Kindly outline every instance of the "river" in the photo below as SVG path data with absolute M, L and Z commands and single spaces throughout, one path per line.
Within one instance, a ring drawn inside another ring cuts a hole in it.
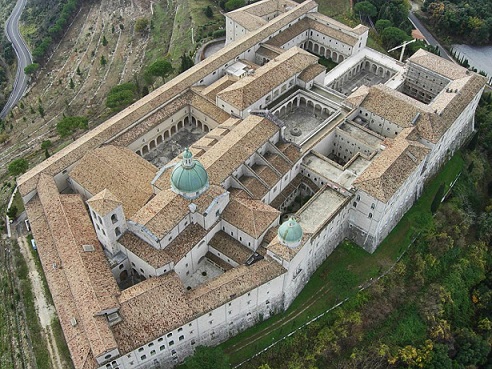
M 474 67 L 479 71 L 484 71 L 490 79 L 492 76 L 492 46 L 472 46 L 463 44 L 459 45 L 452 45 L 453 50 L 455 50 L 459 56 L 459 57 L 464 56 L 468 61 L 470 65 Z

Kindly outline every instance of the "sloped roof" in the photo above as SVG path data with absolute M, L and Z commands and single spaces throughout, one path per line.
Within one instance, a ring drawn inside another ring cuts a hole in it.
M 280 215 L 279 211 L 266 204 L 261 201 L 238 197 L 231 197 L 230 201 L 224 210 L 222 217 L 223 219 L 232 225 L 240 229 L 251 236 L 257 239 L 265 232 Z
M 110 191 L 116 198 L 122 202 L 126 217 L 130 217 L 148 201 L 153 194 L 153 190 L 150 184 L 158 169 L 153 165 L 127 148 L 108 145 L 97 149 L 88 151 L 84 157 L 78 162 L 70 173 L 70 177 L 93 195 L 97 194 L 106 189 Z
M 385 139 L 386 149 L 380 153 L 368 167 L 353 183 L 354 187 L 362 190 L 381 201 L 386 203 L 395 193 L 420 164 L 425 158 L 430 150 L 423 145 L 417 142 L 406 139 L 415 128 L 406 128 L 394 139 Z
M 91 208 L 100 215 L 104 216 L 122 204 L 109 190 L 105 189 L 88 200 L 87 201 Z
M 158 193 L 154 198 L 138 210 L 130 219 L 136 223 L 143 226 L 160 239 L 161 239 L 175 227 L 189 212 L 188 206 L 190 202 L 186 200 L 181 196 L 175 193 L 172 190 L 168 189 Z
M 60 195 L 52 177 L 42 174 L 37 185 L 38 196 L 31 200 L 26 207 L 30 218 L 34 236 L 37 240 L 42 262 L 64 333 L 75 365 L 80 368 L 88 362 L 94 366 L 93 355 L 97 357 L 118 347 L 105 317 L 100 315 L 105 312 L 117 310 L 120 306 L 117 298 L 119 290 L 111 273 L 108 262 L 101 248 L 83 202 L 79 195 Z M 84 245 L 94 245 L 93 251 L 85 251 Z M 74 326 L 71 322 L 73 317 L 78 323 Z
M 237 108 L 243 110 L 251 105 L 293 76 L 299 74 L 310 65 L 317 64 L 319 58 L 297 47 L 293 47 L 256 70 L 254 76 L 246 76 L 217 94 L 217 97 Z

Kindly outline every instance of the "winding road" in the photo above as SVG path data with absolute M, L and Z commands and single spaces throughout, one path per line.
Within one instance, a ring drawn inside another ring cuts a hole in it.
M 11 41 L 18 60 L 16 75 L 12 91 L 6 104 L 0 114 L 0 118 L 4 118 L 17 103 L 23 95 L 27 87 L 28 77 L 24 72 L 25 67 L 32 63 L 32 56 L 25 42 L 20 33 L 19 26 L 19 20 L 26 3 L 26 0 L 18 0 L 10 16 L 7 20 L 5 28 L 5 32 L 9 41 Z

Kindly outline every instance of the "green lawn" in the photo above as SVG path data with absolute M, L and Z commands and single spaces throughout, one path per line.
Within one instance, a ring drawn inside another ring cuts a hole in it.
M 287 311 L 279 314 L 268 320 L 260 323 L 225 342 L 220 347 L 230 356 L 232 364 L 236 365 L 313 318 L 347 297 L 351 297 L 357 294 L 358 286 L 374 277 L 378 276 L 389 268 L 405 250 L 422 226 L 421 222 L 431 217 L 430 206 L 440 184 L 444 183 L 448 186 L 460 172 L 463 165 L 463 160 L 460 153 L 451 158 L 441 171 L 427 186 L 421 197 L 407 213 L 374 253 L 370 254 L 351 242 L 346 241 L 341 243 L 313 275 L 308 283 Z M 402 313 L 409 322 L 408 326 L 418 327 L 413 331 L 395 333 L 389 326 L 387 331 L 407 337 L 420 336 L 419 319 L 411 309 Z

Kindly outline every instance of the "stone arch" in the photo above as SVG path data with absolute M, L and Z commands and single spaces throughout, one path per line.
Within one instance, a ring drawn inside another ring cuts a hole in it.
M 184 126 L 184 124 L 182 120 L 179 122 L 178 123 L 178 130 L 183 128 Z
M 304 97 L 300 97 L 299 102 L 299 106 L 305 107 L 307 105 L 306 100 Z
M 171 129 L 171 136 L 175 134 L 176 132 L 176 126 L 172 126 Z
M 282 117 L 285 115 L 285 106 L 282 106 L 279 112 L 279 116 Z
M 312 41 L 308 41 L 308 48 L 306 49 L 311 50 L 313 49 L 313 42 Z
M 170 134 L 168 130 L 164 132 L 164 140 L 168 139 L 170 136 Z
M 340 54 L 339 53 L 338 62 L 339 63 L 340 63 L 344 61 L 344 56 Z
M 376 64 L 372 64 L 371 70 L 375 75 L 377 72 L 377 66 Z
M 316 54 L 320 53 L 319 52 L 319 46 L 316 42 L 314 45 L 314 50 L 312 51 Z
M 324 47 L 322 45 L 320 48 L 320 54 L 321 56 L 325 56 L 325 51 L 326 51 Z
M 156 143 L 153 139 L 149 144 L 150 150 L 152 150 L 156 148 Z
M 199 119 L 197 122 L 197 128 L 201 129 L 202 131 L 203 129 L 203 125 L 201 121 Z
M 188 125 L 189 123 L 189 118 L 187 115 L 184 119 L 184 125 Z
M 337 52 L 333 52 L 332 55 L 332 57 L 331 57 L 333 61 L 337 62 L 338 58 L 338 56 Z
M 384 68 L 380 67 L 379 66 L 377 74 L 381 76 L 385 75 L 384 74 L 383 69 Z
M 136 152 L 137 155 L 141 156 L 141 152 L 142 151 L 138 150 Z
M 203 124 L 203 128 L 204 132 L 209 132 L 210 130 L 211 129 L 207 126 L 209 125 Z
M 389 78 L 391 77 L 391 72 L 388 70 L 386 70 L 386 77 Z
M 158 136 L 156 141 L 157 145 L 161 144 L 163 142 L 163 138 L 162 135 L 160 135 Z
M 148 146 L 146 145 L 145 144 L 142 148 L 142 154 L 145 155 L 149 152 Z
M 194 118 L 193 116 L 191 122 L 192 126 L 195 126 L 196 128 L 197 124 L 195 116 Z

